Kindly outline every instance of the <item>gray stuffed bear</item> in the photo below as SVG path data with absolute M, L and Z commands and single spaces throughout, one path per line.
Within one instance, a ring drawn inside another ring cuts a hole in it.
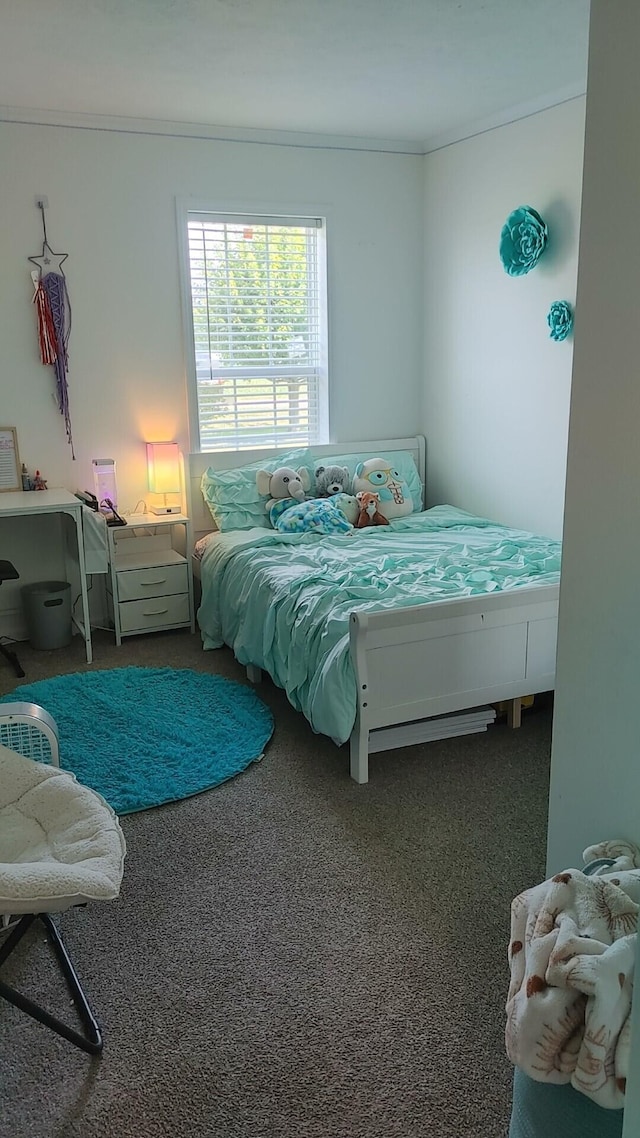
M 318 465 L 314 471 L 315 483 L 315 497 L 330 497 L 340 493 L 351 494 L 352 478 L 348 468 L 335 465 Z

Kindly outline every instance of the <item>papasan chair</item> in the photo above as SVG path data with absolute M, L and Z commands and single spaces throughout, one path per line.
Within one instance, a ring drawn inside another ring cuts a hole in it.
M 51 914 L 91 902 L 112 900 L 118 896 L 122 879 L 126 845 L 116 814 L 103 798 L 58 766 L 58 737 L 55 723 L 45 710 L 31 703 L 4 703 L 0 705 L 0 996 L 90 1055 L 100 1054 L 103 1044 L 101 1032 Z M 75 1030 L 5 982 L 2 976 L 4 965 L 35 921 L 43 925 L 66 982 L 84 1031 Z

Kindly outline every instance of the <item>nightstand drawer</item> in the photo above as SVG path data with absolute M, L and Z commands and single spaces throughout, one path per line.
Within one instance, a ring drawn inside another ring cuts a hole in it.
M 118 585 L 118 598 L 120 602 L 130 602 L 152 597 L 160 597 L 165 598 L 173 594 L 179 594 L 188 592 L 188 570 L 186 563 L 178 565 L 167 565 L 133 570 L 119 571 L 117 575 Z
M 151 631 L 158 628 L 167 626 L 190 623 L 189 593 L 159 597 L 151 597 L 146 600 L 137 600 L 129 601 L 119 604 L 119 611 L 120 623 L 122 633 Z

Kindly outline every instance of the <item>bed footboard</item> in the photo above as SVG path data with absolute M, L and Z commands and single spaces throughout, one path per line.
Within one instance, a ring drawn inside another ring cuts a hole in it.
M 350 650 L 356 677 L 357 699 L 356 721 L 350 742 L 351 775 L 358 784 L 368 782 L 368 757 L 371 752 L 484 729 L 496 713 L 482 712 L 485 718 L 463 716 L 457 726 L 442 718 L 463 710 L 549 690 L 554 688 L 559 585 L 546 585 L 386 611 L 354 611 L 350 617 Z

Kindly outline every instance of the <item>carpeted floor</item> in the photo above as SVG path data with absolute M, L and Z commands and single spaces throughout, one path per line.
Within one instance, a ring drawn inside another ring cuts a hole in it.
M 525 715 L 519 732 L 497 724 L 489 732 L 371 757 L 371 783 L 360 788 L 348 778 L 348 750 L 315 735 L 268 681 L 258 690 L 275 714 L 276 728 L 265 759 L 231 781 L 189 800 L 123 818 L 129 853 L 120 900 L 64 913 L 61 930 L 105 1032 L 103 1058 L 92 1060 L 12 1008 L 0 1006 L 0 1135 L 4 1138 L 434 1138 L 504 1138 L 509 1115 L 511 1074 L 503 1049 L 503 1008 L 508 979 L 506 959 L 510 897 L 543 877 L 551 711 L 543 699 Z M 227 650 L 203 654 L 198 638 L 179 632 L 131 639 L 117 649 L 107 633 L 95 633 L 95 668 L 172 665 L 210 670 L 243 681 L 244 675 Z M 10 976 L 60 1012 L 68 1007 L 43 945 L 31 940 Z M 70 648 L 45 654 L 19 646 L 27 682 L 83 667 L 82 645 L 77 637 Z M 17 682 L 0 659 L 0 694 L 11 691 Z

